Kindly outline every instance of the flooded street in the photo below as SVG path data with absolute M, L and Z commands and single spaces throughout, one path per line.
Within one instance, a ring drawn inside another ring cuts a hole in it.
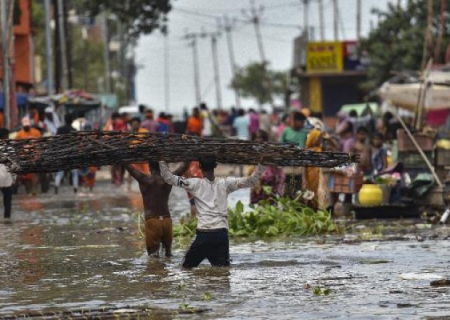
M 397 226 L 390 228 L 383 222 L 377 222 L 370 227 L 364 222 L 353 225 L 351 233 L 329 237 L 275 239 L 276 240 L 248 239 L 233 241 L 231 246 L 232 268 L 212 269 L 206 262 L 190 272 L 179 268 L 187 243 L 181 244 L 175 239 L 174 257 L 149 260 L 145 253 L 144 243 L 138 231 L 138 217 L 143 208 L 139 193 L 114 188 L 111 184 L 101 183 L 93 193 L 81 193 L 75 196 L 68 189 L 60 195 L 47 194 L 37 198 L 20 195 L 14 199 L 11 223 L 0 220 L 0 317 L 72 310 L 109 308 L 119 314 L 126 308 L 140 310 L 144 308 L 152 309 L 148 316 L 157 319 L 432 319 L 450 319 L 450 287 L 430 287 L 431 280 L 449 277 L 450 250 L 450 228 L 438 227 L 429 228 L 421 222 L 391 222 Z M 171 204 L 176 217 L 189 210 L 186 195 L 178 189 L 172 197 Z M 317 289 L 332 289 L 329 295 L 316 296 L 313 291 Z M 234 199 L 247 199 L 246 191 L 234 195 Z M 202 312 L 189 314 L 194 309 Z

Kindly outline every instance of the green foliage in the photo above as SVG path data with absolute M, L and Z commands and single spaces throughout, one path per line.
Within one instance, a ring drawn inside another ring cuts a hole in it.
M 263 200 L 257 206 L 251 205 L 251 211 L 244 212 L 244 207 L 242 203 L 238 202 L 235 207 L 229 209 L 229 236 L 240 237 L 254 236 L 261 237 L 265 237 L 297 235 L 313 235 L 338 232 L 338 228 L 332 219 L 330 213 L 324 210 L 320 210 L 316 211 L 295 199 L 291 199 L 282 197 L 277 197 L 275 203 L 271 200 Z M 179 237 L 186 236 L 191 236 L 195 234 L 196 224 L 196 220 L 184 220 L 174 227 L 174 235 Z
M 326 296 L 330 294 L 331 294 L 332 290 L 328 288 L 324 289 L 323 289 L 320 287 L 315 287 L 313 291 L 315 296 L 319 296 L 326 295 Z
M 229 231 L 231 236 L 249 236 L 253 235 L 261 237 L 268 237 L 282 235 L 313 235 L 333 232 L 337 232 L 337 226 L 333 221 L 330 213 L 324 210 L 320 210 L 316 211 L 295 199 L 291 199 L 283 197 L 277 197 L 275 203 L 271 200 L 263 200 L 256 206 L 251 206 L 252 211 L 244 212 L 243 204 L 239 201 L 234 209 L 229 209 Z
M 171 0 L 128 0 L 124 1 L 110 0 L 82 0 L 83 7 L 90 11 L 92 16 L 95 16 L 105 11 L 105 10 L 114 15 L 125 27 L 128 32 L 129 38 L 136 39 L 143 34 L 149 34 L 155 30 L 159 29 L 165 32 L 167 28 L 167 15 L 171 8 Z
M 427 16 L 427 0 L 419 0 L 417 1 L 407 1 L 406 5 L 399 8 L 397 5 L 390 3 L 386 11 L 374 10 L 372 11 L 379 16 L 380 20 L 378 27 L 371 32 L 368 37 L 361 42 L 361 50 L 365 50 L 369 53 L 371 60 L 371 64 L 368 70 L 368 81 L 362 86 L 368 90 L 372 90 L 380 85 L 385 81 L 393 76 L 392 72 L 397 71 L 420 70 L 422 62 Z M 432 34 L 432 39 L 437 39 L 437 36 L 440 16 L 439 1 L 435 1 Z M 442 64 L 446 49 L 449 43 L 448 37 L 444 36 L 442 45 L 439 52 L 439 61 L 433 61 Z M 434 49 L 427 52 L 426 61 L 434 55 Z M 447 20 L 443 30 L 449 30 L 450 24 Z M 448 5 L 446 16 L 450 14 Z
M 230 87 L 238 91 L 241 96 L 247 98 L 254 98 L 257 102 L 260 105 L 271 102 L 271 98 L 267 89 L 267 83 L 264 68 L 267 68 L 267 76 L 270 80 L 272 96 L 283 96 L 287 89 L 287 82 L 285 73 L 277 71 L 269 70 L 267 64 L 259 63 L 255 62 L 239 69 L 231 82 Z

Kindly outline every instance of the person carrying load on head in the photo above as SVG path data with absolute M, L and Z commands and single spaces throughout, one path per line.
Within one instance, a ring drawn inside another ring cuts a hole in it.
M 129 164 L 125 166 L 130 175 L 138 181 L 140 190 L 143 200 L 145 215 L 145 229 L 146 247 L 148 255 L 159 256 L 159 251 L 161 243 L 165 251 L 165 256 L 171 257 L 171 248 L 173 235 L 171 215 L 168 206 L 168 199 L 173 186 L 166 183 L 160 173 L 160 164 L 156 161 L 149 161 L 151 174 L 147 175 L 136 169 L 134 165 Z M 175 175 L 182 175 L 187 169 L 190 163 L 185 163 L 174 172 Z
M 40 138 L 41 134 L 39 130 L 31 127 L 31 121 L 27 116 L 21 119 L 22 129 L 15 134 L 15 139 L 19 140 L 32 139 Z M 18 182 L 23 182 L 25 186 L 27 194 L 37 195 L 37 187 L 39 182 L 39 178 L 37 174 L 33 173 L 28 173 L 26 174 L 22 174 L 18 176 Z M 24 146 L 24 152 L 26 152 L 34 149 L 35 148 L 31 145 L 27 146 Z
M 250 177 L 238 178 L 231 177 L 223 178 L 215 178 L 214 169 L 218 166 L 214 157 L 200 157 L 199 162 L 204 178 L 202 179 L 195 178 L 185 179 L 183 177 L 172 174 L 169 170 L 166 162 L 159 161 L 161 174 L 166 183 L 171 185 L 180 187 L 190 192 L 194 197 L 195 204 L 197 209 L 197 235 L 186 254 L 182 263 L 182 267 L 189 268 L 197 267 L 206 257 L 212 266 L 224 267 L 230 265 L 228 227 L 228 218 L 227 195 L 239 189 L 252 187 L 258 182 L 265 168 L 260 164 Z

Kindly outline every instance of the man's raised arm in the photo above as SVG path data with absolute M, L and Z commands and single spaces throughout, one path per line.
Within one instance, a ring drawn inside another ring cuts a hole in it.
M 249 188 L 253 186 L 258 182 L 262 175 L 266 167 L 259 164 L 258 164 L 257 168 L 254 171 L 249 177 L 237 178 L 227 178 L 226 182 L 227 184 L 227 191 L 230 193 L 242 188 Z
M 150 182 L 150 178 L 147 175 L 136 169 L 130 164 L 126 164 L 125 167 L 132 177 L 136 179 L 138 182 L 143 183 L 148 183 Z
M 166 162 L 165 161 L 161 161 L 159 162 L 161 175 L 165 181 L 167 183 L 171 185 L 180 187 L 187 190 L 191 192 L 195 189 L 196 185 L 195 181 L 192 179 L 184 179 L 183 177 L 175 175 L 171 172 L 170 171 Z

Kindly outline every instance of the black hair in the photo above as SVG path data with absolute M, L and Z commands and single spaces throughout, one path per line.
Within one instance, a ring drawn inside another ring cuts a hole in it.
M 159 117 L 165 119 L 166 118 L 166 114 L 164 112 L 160 112 L 159 115 Z
M 113 112 L 111 116 L 112 119 L 116 119 L 121 117 L 120 116 L 119 112 Z
M 358 117 L 358 114 L 356 110 L 352 109 L 349 113 L 349 117 Z
M 200 109 L 203 110 L 208 110 L 208 108 L 206 104 L 207 103 L 201 103 L 200 105 Z
M 145 105 L 141 104 L 138 106 L 138 109 L 140 113 L 144 113 L 145 109 L 146 109 Z
M 64 120 L 65 124 L 67 124 L 71 125 L 74 119 L 73 120 L 73 115 L 69 113 L 68 113 L 64 115 Z
M 209 171 L 214 170 L 217 166 L 216 158 L 213 156 L 206 156 L 204 157 L 199 157 L 199 163 L 202 170 Z
M 302 113 L 297 111 L 293 113 L 293 120 L 296 121 L 305 121 L 306 119 L 305 115 Z
M 139 117 L 135 117 L 131 119 L 130 122 L 130 123 L 135 122 L 141 123 L 141 119 Z
M 376 132 L 372 137 L 372 139 L 378 138 L 382 140 L 384 140 L 384 135 L 382 133 L 378 132 Z
M 4 128 L 0 128 L 0 139 L 8 139 L 9 137 L 9 135 L 10 131 L 8 129 Z
M 263 141 L 268 141 L 269 139 L 268 133 L 264 130 L 259 129 L 258 132 L 259 135 Z
M 159 162 L 154 160 L 150 160 L 148 161 L 150 168 L 150 170 L 154 170 L 154 169 L 158 171 L 160 170 L 159 163 Z
M 367 134 L 368 133 L 368 129 L 365 127 L 362 126 L 357 129 L 357 133 L 358 133 L 362 132 Z
M 283 123 L 288 119 L 289 115 L 287 114 L 283 114 L 282 118 L 281 119 L 281 120 Z
M 238 112 L 238 116 L 244 116 L 245 115 L 245 111 L 243 109 L 239 109 Z

